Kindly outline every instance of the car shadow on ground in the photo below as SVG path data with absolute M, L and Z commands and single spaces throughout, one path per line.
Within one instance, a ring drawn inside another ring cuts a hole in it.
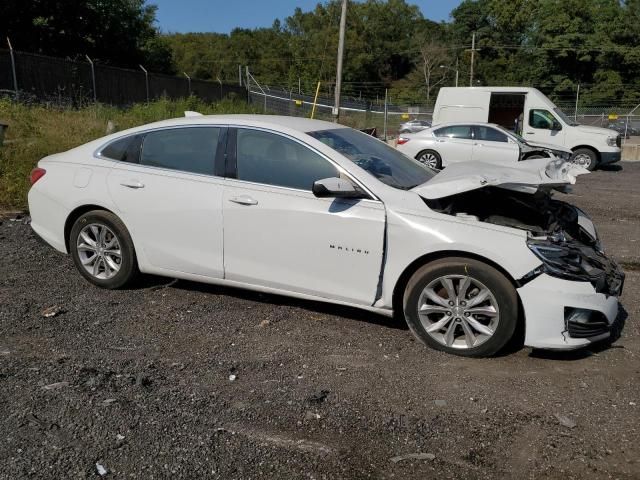
M 166 288 L 171 288 L 233 297 L 238 299 L 275 305 L 283 305 L 301 308 L 315 312 L 330 315 L 334 315 L 395 329 L 408 330 L 407 324 L 396 318 L 387 317 L 383 315 L 352 307 L 318 301 L 301 299 L 275 294 L 258 292 L 246 289 L 195 282 L 184 280 L 180 280 L 151 276 L 145 276 L 138 283 L 137 288 L 155 290 Z
M 603 165 L 597 168 L 600 169 L 598 170 L 613 172 L 623 171 L 623 166 L 619 164 L 609 164 L 607 165 Z

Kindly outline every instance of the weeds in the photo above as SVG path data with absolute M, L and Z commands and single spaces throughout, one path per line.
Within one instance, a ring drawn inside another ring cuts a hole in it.
M 51 154 L 64 151 L 105 135 L 107 122 L 111 120 L 121 130 L 164 119 L 182 116 L 187 109 L 207 114 L 257 113 L 244 102 L 229 99 L 213 104 L 207 104 L 194 97 L 176 100 L 161 99 L 147 104 L 137 104 L 125 109 L 101 105 L 94 105 L 79 109 L 67 109 L 38 105 L 26 105 L 0 98 L 0 122 L 10 125 L 5 137 L 4 146 L 0 147 L 0 209 L 24 209 L 27 205 L 28 177 L 30 172 L 41 158 Z

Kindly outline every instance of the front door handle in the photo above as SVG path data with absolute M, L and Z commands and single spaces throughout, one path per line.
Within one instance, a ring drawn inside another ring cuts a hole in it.
M 483 145 L 484 144 L 478 143 L 473 143 L 474 146 L 482 147 Z
M 533 133 L 535 132 L 527 131 L 526 134 L 531 135 L 535 134 Z
M 239 204 L 244 205 L 250 206 L 251 205 L 257 205 L 258 201 L 251 197 L 247 195 L 240 195 L 242 196 L 238 196 L 230 198 L 229 201 Z
M 120 185 L 133 189 L 139 189 L 144 188 L 144 184 L 136 180 L 131 180 L 129 181 L 121 182 Z

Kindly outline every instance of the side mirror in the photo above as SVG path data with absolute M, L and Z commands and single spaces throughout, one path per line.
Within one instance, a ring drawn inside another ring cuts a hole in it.
M 552 125 L 551 131 L 558 131 L 562 130 L 562 127 L 560 123 L 556 121 L 554 121 Z
M 365 194 L 348 180 L 334 177 L 314 181 L 312 192 L 316 197 L 323 198 L 331 197 L 336 198 L 364 198 Z

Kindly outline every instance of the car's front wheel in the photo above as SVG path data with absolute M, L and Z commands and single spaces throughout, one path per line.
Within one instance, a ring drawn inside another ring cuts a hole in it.
M 479 357 L 493 355 L 502 349 L 514 335 L 518 321 L 518 307 L 516 291 L 510 281 L 500 272 L 491 266 L 477 260 L 458 257 L 451 257 L 437 260 L 422 267 L 415 272 L 406 286 L 403 305 L 405 318 L 414 335 L 426 344 L 433 348 L 457 355 Z
M 424 150 L 419 153 L 416 157 L 417 160 L 427 166 L 433 169 L 438 169 L 438 170 L 442 168 L 442 160 L 439 154 L 432 150 Z
M 69 248 L 76 267 L 83 276 L 92 283 L 103 288 L 112 289 L 120 288 L 131 282 L 138 274 L 137 261 L 133 244 L 129 233 L 122 221 L 113 213 L 100 210 L 94 210 L 81 215 L 72 226 L 69 241 Z

